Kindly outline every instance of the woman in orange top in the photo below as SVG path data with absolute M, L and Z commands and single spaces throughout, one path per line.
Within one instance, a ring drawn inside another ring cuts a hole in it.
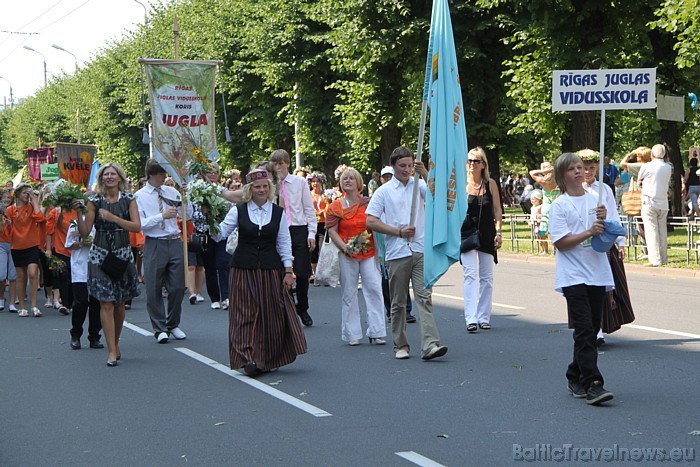
M 10 246 L 11 232 L 9 219 L 3 217 L 8 206 L 13 202 L 12 191 L 9 187 L 2 190 L 2 197 L 0 201 L 0 213 L 2 224 L 0 227 L 0 312 L 4 309 L 6 304 L 5 295 L 5 282 L 9 280 L 9 303 L 8 308 L 10 312 L 17 313 L 17 309 L 14 304 L 16 285 L 16 272 L 10 251 Z
M 379 264 L 375 256 L 374 240 L 366 225 L 367 216 L 365 211 L 370 198 L 361 196 L 364 185 L 360 173 L 352 168 L 347 168 L 340 177 L 340 187 L 343 192 L 343 196 L 331 204 L 326 211 L 326 228 L 332 241 L 342 253 L 339 258 L 340 268 L 340 279 L 342 294 L 342 315 L 341 338 L 352 346 L 358 345 L 363 335 L 362 331 L 357 289 L 359 276 L 362 277 L 363 295 L 366 303 L 368 327 L 367 332 L 369 342 L 381 345 L 386 343 L 386 329 L 383 311 L 383 300 Z
M 50 211 L 46 225 L 46 257 L 50 258 L 53 256 L 63 263 L 62 271 L 46 271 L 46 275 L 52 274 L 53 278 L 53 284 L 60 292 L 61 303 L 58 309 L 59 313 L 64 315 L 68 315 L 73 306 L 73 300 L 71 270 L 70 260 L 71 252 L 65 246 L 67 233 L 71 223 L 78 217 L 74 210 L 64 210 L 58 206 Z
M 325 177 L 323 174 L 314 173 L 307 175 L 311 189 L 311 195 L 317 219 L 317 227 L 316 244 L 314 248 L 311 252 L 311 264 L 313 273 L 310 280 L 313 281 L 318 261 L 321 244 L 324 240 L 325 232 L 325 213 L 327 206 L 327 201 L 324 195 L 323 184 Z
M 39 240 L 35 231 L 37 223 L 41 224 L 47 222 L 40 208 L 38 197 L 33 191 L 29 184 L 24 183 L 19 185 L 15 191 L 15 205 L 7 207 L 5 216 L 10 222 L 11 232 L 10 236 L 11 252 L 17 274 L 16 290 L 20 305 L 19 316 L 24 317 L 29 316 L 29 312 L 25 307 L 25 303 L 27 284 L 29 278 L 29 287 L 32 316 L 39 317 L 43 315 L 37 306 L 37 295 L 39 259 Z

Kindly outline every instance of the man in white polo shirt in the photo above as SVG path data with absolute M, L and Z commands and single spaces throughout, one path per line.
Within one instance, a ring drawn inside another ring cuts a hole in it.
M 427 186 L 425 182 L 428 173 L 421 161 L 414 161 L 414 156 L 410 149 L 398 146 L 391 154 L 390 162 L 394 171 L 393 179 L 382 185 L 374 194 L 367 208 L 367 228 L 386 235 L 386 263 L 389 275 L 389 286 L 391 294 L 391 320 L 395 357 L 399 359 L 408 359 L 410 350 L 406 333 L 406 293 L 410 280 L 414 293 L 414 304 L 418 311 L 421 331 L 422 359 L 427 360 L 443 356 L 447 353 L 447 347 L 440 345 L 440 338 L 432 311 L 431 289 L 425 289 L 424 284 L 423 258 L 424 246 L 424 203 Z M 409 226 L 414 182 L 412 175 L 414 166 L 423 179 L 419 181 L 420 196 L 416 208 L 415 226 Z
M 644 266 L 657 267 L 668 262 L 668 249 L 666 221 L 669 209 L 668 200 L 668 190 L 673 168 L 663 161 L 667 151 L 662 144 L 657 144 L 652 147 L 652 160 L 642 165 L 639 171 L 638 181 L 641 186 L 642 198 L 641 216 L 643 220 L 649 263 Z

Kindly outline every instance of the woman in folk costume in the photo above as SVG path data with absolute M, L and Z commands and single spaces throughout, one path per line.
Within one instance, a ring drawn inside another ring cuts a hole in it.
M 291 239 L 284 210 L 280 207 L 271 203 L 275 195 L 272 182 L 268 177 L 268 170 L 256 169 L 246 175 L 246 184 L 243 189 L 243 203 L 233 207 L 220 225 L 220 233 L 212 238 L 219 242 L 238 228 L 238 247 L 233 256 L 230 276 L 229 335 L 229 347 L 230 365 L 232 369 L 242 368 L 249 377 L 292 363 L 298 355 L 306 352 L 307 346 L 290 291 L 294 281 L 292 266 Z
M 596 345 L 600 346 L 605 343 L 603 334 L 613 333 L 623 325 L 633 322 L 635 318 L 630 298 L 624 265 L 624 252 L 625 236 L 619 236 L 615 243 L 607 253 L 615 285 L 614 290 L 608 291 L 603 306 L 601 325 L 597 335 Z M 596 180 L 599 167 L 599 153 L 589 149 L 583 149 L 577 153 L 584 163 L 584 180 L 583 187 L 585 191 L 597 197 L 602 186 L 603 196 L 602 200 L 607 210 L 607 219 L 620 222 L 620 217 L 618 212 L 614 194 L 609 186 Z

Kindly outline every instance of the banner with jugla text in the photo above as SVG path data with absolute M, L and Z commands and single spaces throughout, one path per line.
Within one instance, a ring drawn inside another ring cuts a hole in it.
M 94 145 L 77 144 L 67 143 L 55 142 L 55 161 L 58 165 L 58 170 L 59 178 L 69 181 L 72 184 L 88 187 L 92 163 L 96 156 L 98 147 Z
M 183 180 L 191 180 L 190 168 L 193 164 L 216 160 L 219 156 L 216 143 L 214 108 L 216 66 L 219 62 L 211 61 L 185 61 L 142 59 L 145 68 L 149 91 L 153 130 L 153 156 L 163 167 L 179 186 Z

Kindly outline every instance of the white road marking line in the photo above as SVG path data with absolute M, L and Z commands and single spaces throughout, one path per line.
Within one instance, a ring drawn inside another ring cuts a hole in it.
M 187 348 L 178 347 L 174 349 L 177 351 L 211 367 L 235 379 L 282 401 L 316 417 L 327 417 L 332 416 L 332 414 L 291 396 L 268 385 L 244 375 L 218 362 Z
M 700 339 L 700 335 L 696 334 L 675 331 L 657 328 L 645 326 L 629 324 L 625 324 L 623 328 L 629 328 L 647 331 L 684 337 L 695 339 Z
M 146 330 L 140 327 L 125 321 L 124 326 L 133 331 L 144 336 L 151 337 L 153 337 L 153 332 L 149 331 Z
M 496 307 L 518 310 L 525 310 L 527 307 L 516 306 L 504 304 L 493 302 L 493 306 L 498 306 Z M 433 292 L 432 295 L 437 297 L 446 298 L 459 301 L 463 301 L 463 297 L 454 296 L 450 295 L 442 294 Z
M 405 459 L 414 464 L 418 465 L 422 467 L 446 467 L 434 461 L 413 451 L 406 451 L 404 452 L 396 452 L 395 454 Z

